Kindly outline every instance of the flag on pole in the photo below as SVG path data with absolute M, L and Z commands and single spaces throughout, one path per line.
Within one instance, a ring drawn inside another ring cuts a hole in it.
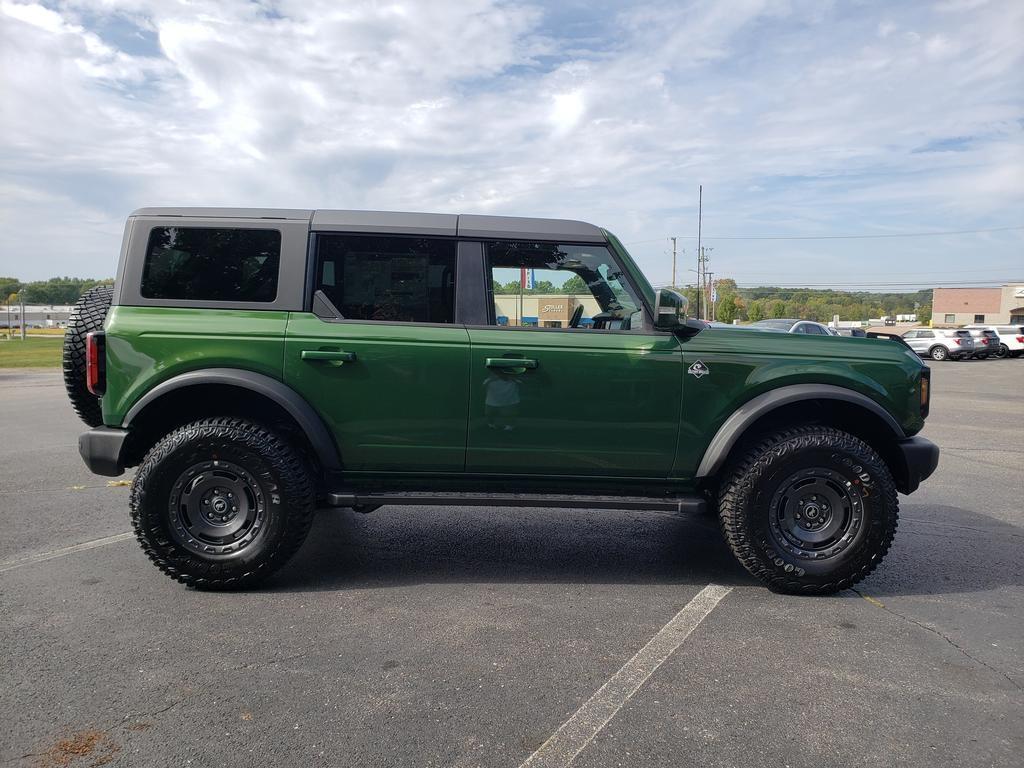
M 525 290 L 533 290 L 535 283 L 535 270 L 521 267 L 521 287 Z

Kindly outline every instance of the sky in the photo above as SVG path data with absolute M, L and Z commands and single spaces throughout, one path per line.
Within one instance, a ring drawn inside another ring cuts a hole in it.
M 562 2 L 549 4 L 472 0 L 417 2 L 93 0 L 34 3 L 0 0 L 0 274 L 31 280 L 60 275 L 113 276 L 125 217 L 138 206 L 193 205 L 376 209 L 539 216 L 584 219 L 617 233 L 655 285 L 671 282 L 670 236 L 678 236 L 680 285 L 695 264 L 699 186 L 703 186 L 702 240 L 716 275 L 754 284 L 917 289 L 939 284 L 1024 280 L 1024 3 L 1019 0 L 904 2 L 769 0 L 646 3 Z

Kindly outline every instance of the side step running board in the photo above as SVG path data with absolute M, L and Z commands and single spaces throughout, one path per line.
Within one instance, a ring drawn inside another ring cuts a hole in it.
M 359 493 L 339 491 L 327 494 L 327 505 L 333 507 L 346 507 L 396 505 L 530 507 L 603 509 L 616 510 L 658 510 L 685 513 L 703 513 L 706 508 L 706 500 L 698 496 L 666 497 L 600 496 L 557 494 L 443 493 L 412 492 L 380 493 Z

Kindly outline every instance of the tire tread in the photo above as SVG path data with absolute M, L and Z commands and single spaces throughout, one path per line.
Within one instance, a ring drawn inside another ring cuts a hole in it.
M 131 521 L 136 537 L 147 556 L 165 574 L 187 586 L 203 589 L 234 589 L 249 586 L 267 577 L 287 562 L 304 542 L 312 523 L 315 504 L 315 486 L 309 466 L 285 440 L 262 426 L 239 418 L 215 417 L 200 420 L 178 428 L 159 441 L 145 456 L 132 482 L 130 496 Z M 231 563 L 209 562 L 177 548 L 175 543 L 159 535 L 143 522 L 149 485 L 164 461 L 174 452 L 194 442 L 206 440 L 232 441 L 260 455 L 280 477 L 283 504 L 287 518 L 285 533 L 278 537 L 273 549 L 254 562 L 248 562 L 249 570 L 232 569 Z
M 724 538 L 735 556 L 748 572 L 768 585 L 773 591 L 802 595 L 820 595 L 831 594 L 849 588 L 866 577 L 878 566 L 891 546 L 898 523 L 898 499 L 895 484 L 884 462 L 872 448 L 855 436 L 831 427 L 805 425 L 787 429 L 765 437 L 747 450 L 728 470 L 719 497 L 719 519 Z M 750 500 L 754 498 L 755 486 L 773 461 L 788 452 L 824 446 L 869 457 L 880 471 L 879 482 L 890 517 L 878 549 L 872 556 L 852 569 L 840 570 L 835 579 L 824 582 L 812 582 L 779 572 L 751 539 L 749 530 Z

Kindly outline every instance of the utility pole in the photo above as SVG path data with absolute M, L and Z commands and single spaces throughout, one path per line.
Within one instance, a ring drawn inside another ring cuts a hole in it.
M 701 318 L 701 292 L 700 288 L 701 284 L 701 266 L 703 250 L 701 245 L 702 223 L 702 185 L 699 185 L 698 224 L 697 261 L 697 277 L 698 285 L 697 296 L 698 300 L 697 313 L 697 317 Z
M 717 298 L 714 285 L 713 277 L 714 273 L 709 271 L 708 276 L 708 300 L 711 306 L 710 315 L 710 321 L 716 321 L 716 306 Z
M 676 258 L 677 254 L 676 249 L 676 244 L 677 238 L 673 236 L 670 238 L 672 243 L 672 287 L 675 288 L 676 284 L 676 266 L 677 262 Z
M 19 294 L 20 299 L 21 321 L 21 340 L 25 341 L 27 337 L 26 328 L 26 323 L 25 306 L 23 293 Z

